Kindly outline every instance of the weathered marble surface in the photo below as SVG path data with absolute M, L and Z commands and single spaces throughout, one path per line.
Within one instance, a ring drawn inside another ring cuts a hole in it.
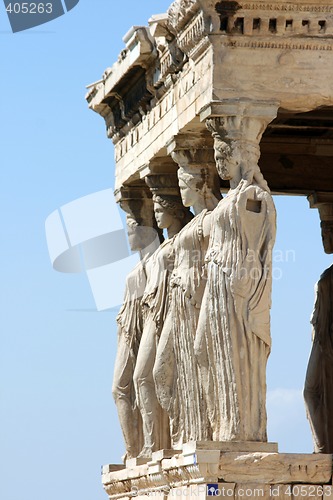
M 260 155 L 259 143 L 266 126 L 276 113 L 276 108 L 269 104 L 241 102 L 232 105 L 228 104 L 220 109 L 221 117 L 206 121 L 214 142 L 216 167 L 209 159 L 213 150 L 193 147 L 193 143 L 183 142 L 181 147 L 175 142 L 171 154 L 178 167 L 178 177 L 182 203 L 178 209 L 179 218 L 166 213 L 167 199 L 164 203 L 154 194 L 157 223 L 175 234 L 171 241 L 164 243 L 154 255 L 144 261 L 144 276 L 139 284 L 131 284 L 131 291 L 144 282 L 144 300 L 137 302 L 136 310 L 130 307 L 130 313 L 139 320 L 142 337 L 138 335 L 129 375 L 133 375 L 136 397 L 133 404 L 139 406 L 144 426 L 144 445 L 139 457 L 151 457 L 151 452 L 168 446 L 167 433 L 168 426 L 162 418 L 159 403 L 169 416 L 172 449 L 181 449 L 184 442 L 211 439 L 215 441 L 266 441 L 266 364 L 270 349 L 270 305 L 272 269 L 272 251 L 276 232 L 275 209 L 267 184 L 257 166 Z M 221 200 L 218 173 L 221 178 L 230 182 L 230 192 Z M 176 234 L 185 222 L 184 209 L 191 206 L 196 216 Z M 163 270 L 163 261 L 173 254 L 171 269 Z M 118 407 L 123 404 L 122 398 L 117 397 Z M 127 448 L 127 457 L 138 456 L 130 452 Z M 133 383 L 126 379 L 128 388 Z
M 330 0 L 300 2 L 296 0 L 217 2 L 210 0 L 175 0 L 166 14 L 153 16 L 146 27 L 134 27 L 124 37 L 125 47 L 116 63 L 105 71 L 102 80 L 90 86 L 87 98 L 90 107 L 105 119 L 108 134 L 115 144 L 117 197 L 125 211 L 124 191 L 140 187 L 145 201 L 152 195 L 142 187 L 147 176 L 161 173 L 166 165 L 167 174 L 175 174 L 178 166 L 183 205 L 192 206 L 196 217 L 169 242 L 162 245 L 153 259 L 148 259 L 154 250 L 145 248 L 142 263 L 129 275 L 125 301 L 119 316 L 119 342 L 113 390 L 126 443 L 127 457 L 148 458 L 157 448 L 169 448 L 168 429 L 170 425 L 173 450 L 179 449 L 188 440 L 243 441 L 262 443 L 266 441 L 266 364 L 270 349 L 270 306 L 272 270 L 272 250 L 275 238 L 275 210 L 269 188 L 258 167 L 262 136 L 276 116 L 290 127 L 288 117 L 319 108 L 314 121 L 320 124 L 325 114 L 320 111 L 323 106 L 333 106 L 331 82 L 332 63 L 333 5 Z M 330 400 L 326 397 L 333 382 L 316 332 L 306 385 L 308 412 L 315 436 L 316 451 L 330 450 Z M 320 208 L 326 252 L 330 245 L 333 212 L 327 202 Z M 230 182 L 229 193 L 221 202 L 218 182 L 215 175 L 215 186 L 209 184 L 213 143 L 217 168 L 223 188 Z M 313 155 L 331 155 L 333 143 L 322 140 L 313 145 L 310 138 L 308 146 Z M 133 204 L 128 213 L 141 228 L 155 225 L 138 212 Z M 309 186 L 293 185 L 298 165 L 285 185 L 294 192 L 308 193 Z M 172 246 L 174 257 L 173 268 L 160 272 L 161 263 Z M 328 315 L 317 311 L 313 325 L 319 332 Z M 282 155 L 277 162 L 286 170 L 291 162 Z M 176 233 L 173 222 L 157 224 Z M 151 219 L 153 211 L 151 206 L 146 218 Z M 325 381 L 318 390 L 318 378 Z
M 292 0 L 259 1 L 217 2 L 210 0 L 175 1 L 164 15 L 152 16 L 147 27 L 135 27 L 126 35 L 124 48 L 117 62 L 106 70 L 101 80 L 91 85 L 87 97 L 90 107 L 105 119 L 108 135 L 115 142 L 116 156 L 116 189 L 127 183 L 156 156 L 160 156 L 165 145 L 177 134 L 195 130 L 204 130 L 204 119 L 219 115 L 218 106 L 228 101 L 247 99 L 276 103 L 282 114 L 313 110 L 320 107 L 333 105 L 333 95 L 331 86 L 333 53 L 331 42 L 333 31 L 333 6 L 331 0 L 304 1 Z M 302 193 L 297 178 L 286 180 L 286 187 Z M 333 145 L 328 141 L 319 144 L 324 148 Z M 132 79 L 133 84 L 128 91 L 127 79 Z M 283 185 L 278 182 L 279 175 L 273 175 L 281 190 Z M 322 182 L 323 191 L 328 183 Z M 285 172 L 288 177 L 293 173 Z
M 333 453 L 333 338 L 332 334 L 333 314 L 333 266 L 329 266 L 322 274 L 315 288 L 315 304 L 311 319 L 313 344 L 309 359 L 305 382 L 304 395 L 306 410 L 313 437 L 315 453 Z M 321 221 L 322 242 L 325 253 L 333 254 L 333 206 L 331 193 L 314 193 L 309 199 L 311 207 L 318 208 Z
M 309 360 L 306 376 L 304 392 L 305 403 L 314 443 L 314 451 L 317 453 L 333 453 L 333 349 L 332 326 L 333 304 L 333 265 L 323 272 L 316 286 L 316 298 L 315 305 L 311 321 L 313 328 L 313 344 Z
M 191 443 L 191 452 L 183 452 L 168 458 L 159 453 L 154 453 L 151 461 L 141 465 L 132 464 L 126 468 L 118 469 L 119 466 L 107 466 L 103 467 L 102 475 L 103 485 L 110 498 L 116 499 L 124 496 L 146 498 L 160 494 L 169 499 L 181 496 L 206 499 L 209 487 L 213 486 L 219 490 L 219 497 L 236 499 L 244 496 L 240 490 L 244 489 L 252 492 L 248 497 L 253 498 L 281 499 L 314 498 L 327 499 L 332 497 L 332 455 L 286 454 L 256 452 L 223 452 L 218 450 L 202 449 L 196 449 L 195 443 Z
M 257 116 L 247 117 L 248 109 L 240 106 L 236 119 L 229 116 L 207 122 L 215 141 L 215 155 L 218 172 L 222 179 L 229 179 L 231 190 L 212 213 L 205 229 L 209 242 L 206 258 L 207 266 L 207 283 L 201 307 L 195 341 L 195 346 L 209 418 L 213 433 L 211 439 L 219 441 L 266 441 L 266 365 L 270 349 L 270 315 L 272 276 L 272 251 L 275 240 L 276 216 L 273 200 L 266 182 L 263 178 L 258 166 L 258 160 L 260 156 L 259 142 L 269 116 L 258 107 Z
M 133 376 L 144 324 L 142 309 L 142 297 L 146 284 L 146 267 L 148 259 L 155 251 L 159 243 L 159 239 L 153 241 L 152 245 L 147 244 L 154 228 L 145 227 L 144 231 L 129 214 L 127 221 L 130 245 L 132 249 L 141 251 L 141 260 L 129 274 L 127 278 L 123 305 L 117 317 L 118 329 L 118 344 L 114 372 L 112 392 L 117 407 L 118 415 L 124 438 L 126 451 L 124 459 L 137 456 L 141 449 L 143 440 L 142 421 L 137 405 L 134 387 Z
M 178 176 L 182 199 L 185 206 L 193 206 L 195 217 L 174 239 L 173 244 L 175 259 L 174 267 L 171 278 L 170 303 L 169 315 L 172 320 L 166 320 L 161 335 L 161 341 L 157 354 L 154 369 L 154 375 L 158 396 L 162 406 L 169 414 L 171 425 L 172 446 L 176 449 L 189 440 L 206 439 L 210 436 L 208 421 L 205 415 L 205 406 L 203 402 L 200 378 L 194 352 L 194 340 L 205 282 L 204 267 L 204 261 L 207 244 L 203 237 L 203 222 L 207 214 L 207 209 L 213 209 L 221 197 L 218 186 L 218 178 L 215 166 L 202 165 L 198 168 L 191 166 L 191 156 L 180 152 L 174 152 L 173 157 L 180 167 L 178 171 Z
M 168 238 L 155 252 L 148 260 L 145 268 L 147 279 L 141 301 L 141 307 L 143 311 L 143 329 L 133 377 L 138 407 L 139 407 L 143 423 L 144 445 L 138 457 L 151 456 L 152 452 L 164 448 L 169 448 L 170 434 L 168 417 L 163 411 L 158 402 L 153 376 L 153 370 L 157 347 L 165 319 L 170 306 L 169 302 L 170 290 L 170 279 L 174 263 L 175 253 L 173 237 L 192 219 L 193 215 L 181 202 L 179 191 L 178 187 L 168 186 L 167 177 L 162 184 L 160 175 L 157 179 L 159 183 L 148 178 L 148 184 L 153 191 L 154 211 L 158 228 L 167 230 Z

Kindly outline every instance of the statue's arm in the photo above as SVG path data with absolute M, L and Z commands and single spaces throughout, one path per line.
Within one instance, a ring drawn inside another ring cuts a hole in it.
M 233 286 L 234 292 L 246 298 L 250 298 L 260 282 L 264 285 L 271 276 L 272 258 L 272 250 L 275 239 L 276 226 L 274 205 L 268 193 L 258 199 L 256 193 L 253 189 L 249 189 L 240 199 L 237 206 L 237 213 L 240 237 L 237 266 L 233 269 L 232 276 Z
M 205 243 L 208 244 L 209 239 L 211 230 L 211 226 L 212 222 L 211 221 L 212 217 L 212 213 L 210 212 L 204 217 L 203 222 L 203 236 L 205 240 Z

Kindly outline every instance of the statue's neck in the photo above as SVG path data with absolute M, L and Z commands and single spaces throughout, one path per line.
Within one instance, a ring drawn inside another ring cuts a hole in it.
M 183 225 L 180 220 L 175 220 L 172 225 L 168 228 L 167 229 L 168 239 L 170 239 L 172 238 L 182 229 Z
M 156 237 L 154 241 L 149 245 L 143 249 L 139 252 L 140 256 L 140 260 L 142 260 L 146 258 L 148 258 L 153 255 L 153 254 L 159 246 L 160 244 L 158 237 Z

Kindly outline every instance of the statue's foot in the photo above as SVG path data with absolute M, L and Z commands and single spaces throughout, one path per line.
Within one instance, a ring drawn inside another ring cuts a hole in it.
M 149 447 L 145 446 L 141 451 L 137 458 L 146 458 L 148 459 L 152 457 L 152 449 Z
M 125 464 L 126 466 L 126 461 L 131 459 L 134 458 L 128 451 L 122 456 L 122 460 L 123 464 Z

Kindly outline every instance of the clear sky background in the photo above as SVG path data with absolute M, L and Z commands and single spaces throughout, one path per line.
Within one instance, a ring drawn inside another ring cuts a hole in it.
M 111 0 L 81 0 L 77 7 L 61 18 L 33 30 L 12 35 L 4 7 L 0 3 L 0 117 L 1 291 L 0 410 L 0 500 L 102 500 L 106 498 L 100 483 L 100 465 L 119 462 L 124 448 L 111 393 L 112 376 L 116 345 L 115 311 L 97 313 L 86 276 L 55 273 L 51 266 L 45 241 L 44 223 L 49 214 L 66 203 L 91 193 L 112 187 L 114 182 L 113 145 L 106 137 L 104 120 L 88 109 L 84 98 L 86 85 L 100 79 L 105 68 L 112 65 L 123 46 L 122 37 L 132 25 L 145 24 L 152 14 L 164 12 L 170 3 L 166 0 L 154 0 L 118 2 Z M 276 245 L 272 319 L 273 349 L 268 369 L 269 440 L 279 442 L 280 451 L 297 452 L 312 452 L 312 442 L 303 407 L 302 390 L 311 341 L 310 317 L 314 299 L 313 288 L 322 271 L 331 264 L 331 258 L 322 251 L 318 213 L 310 209 L 304 197 L 277 197 L 278 237 Z

